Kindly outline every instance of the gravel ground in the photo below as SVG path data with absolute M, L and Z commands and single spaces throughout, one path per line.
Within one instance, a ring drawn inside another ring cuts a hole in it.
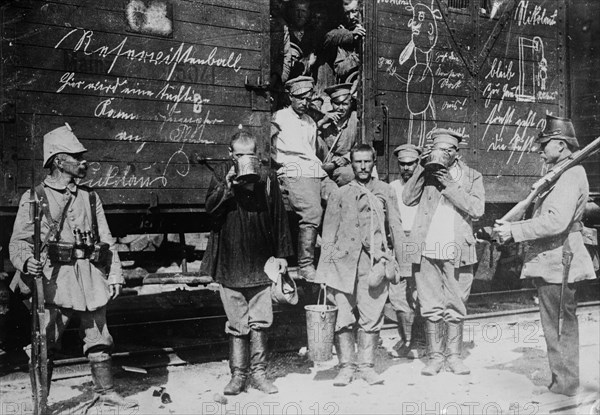
M 252 389 L 238 396 L 226 397 L 221 395 L 222 389 L 229 379 L 228 361 L 222 361 L 164 368 L 149 369 L 147 374 L 117 371 L 115 378 L 119 391 L 128 398 L 139 402 L 139 409 L 121 412 L 109 407 L 93 407 L 89 414 L 295 414 L 440 414 L 541 414 L 546 413 L 585 414 L 594 413 L 590 402 L 598 398 L 600 381 L 600 339 L 599 310 L 580 312 L 580 340 L 582 394 L 572 400 L 549 393 L 545 387 L 550 381 L 543 335 L 539 322 L 512 317 L 501 321 L 468 321 L 465 330 L 466 362 L 472 369 L 471 375 L 464 376 L 442 373 L 434 377 L 420 376 L 423 360 L 394 358 L 390 352 L 398 339 L 393 333 L 387 332 L 378 351 L 376 369 L 385 381 L 384 385 L 370 387 L 362 381 L 356 381 L 346 388 L 332 387 L 332 379 L 337 374 L 335 358 L 327 362 L 313 363 L 300 353 L 282 353 L 272 357 L 268 372 L 281 392 L 275 395 L 266 395 Z M 88 376 L 51 382 L 50 407 L 53 414 L 80 414 L 84 403 L 91 398 L 92 379 Z M 22 377 L 18 380 L 5 381 L 0 378 L 2 401 L 1 415 L 30 413 L 30 389 L 27 380 Z M 171 403 L 162 403 L 160 397 L 152 394 L 161 388 L 170 395 Z M 578 402 L 585 403 L 573 409 Z

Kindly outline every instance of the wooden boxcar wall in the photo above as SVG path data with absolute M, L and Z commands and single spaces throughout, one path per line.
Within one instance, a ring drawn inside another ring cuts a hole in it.
M 391 150 L 401 143 L 426 144 L 429 132 L 435 127 L 450 128 L 467 135 L 460 152 L 466 162 L 484 175 L 487 203 L 514 203 L 526 195 L 532 182 L 542 173 L 542 164 L 537 153 L 533 152 L 533 142 L 540 128 L 545 127 L 545 113 L 567 116 L 566 17 L 565 1 L 523 0 L 460 0 L 377 0 L 369 18 L 374 21 L 377 48 L 368 58 L 377 61 L 370 95 L 379 98 L 371 103 L 380 121 L 371 126 L 370 134 L 382 143 L 384 157 L 380 158 L 378 168 L 384 172 L 388 164 L 391 179 L 397 177 L 398 168 Z M 387 138 L 383 136 L 387 130 L 390 145 L 385 145 Z M 385 108 L 388 116 L 386 129 Z
M 569 52 L 571 91 L 571 114 L 580 143 L 587 144 L 600 135 L 600 75 L 598 70 L 600 66 L 600 22 L 598 18 L 600 14 L 600 2 L 592 0 L 571 0 L 569 4 Z M 597 154 L 584 163 L 590 185 L 590 190 L 596 197 L 600 197 L 600 154 Z
M 255 133 L 260 140 L 259 150 L 264 158 L 268 156 L 270 107 L 267 99 L 245 88 L 245 80 L 255 85 L 269 79 L 269 4 L 267 0 L 168 0 L 164 1 L 118 0 L 58 0 L 52 1 L 14 0 L 2 5 L 2 58 L 0 135 L 0 207 L 15 206 L 19 196 L 31 183 L 31 128 L 35 113 L 36 175 L 41 179 L 42 134 L 67 122 L 88 150 L 89 172 L 85 183 L 98 188 L 105 205 L 120 207 L 124 205 L 201 206 L 211 176 L 207 166 L 197 162 L 197 158 L 228 158 L 228 140 L 240 124 Z

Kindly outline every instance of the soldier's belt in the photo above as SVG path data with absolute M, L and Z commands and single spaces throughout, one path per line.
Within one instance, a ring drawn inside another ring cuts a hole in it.
M 92 245 L 76 246 L 74 243 L 50 241 L 48 244 L 48 257 L 52 263 L 70 263 L 77 259 L 88 259 L 92 262 L 97 263 L 103 263 L 106 259 L 109 249 L 109 244 L 101 242 Z

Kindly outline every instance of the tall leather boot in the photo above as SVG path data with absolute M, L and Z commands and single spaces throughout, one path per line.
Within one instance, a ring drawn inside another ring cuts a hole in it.
M 446 325 L 447 330 L 446 333 L 446 355 L 447 369 L 452 372 L 458 375 L 466 375 L 470 373 L 470 369 L 464 364 L 461 358 L 463 343 L 463 330 L 464 324 L 462 321 L 457 323 L 453 322 L 447 322 Z
M 411 350 L 413 346 L 412 341 L 412 331 L 415 313 L 411 312 L 397 311 L 396 313 L 397 317 L 399 334 L 403 342 L 401 346 L 397 348 L 398 357 L 409 357 L 414 358 L 414 356 L 409 356 Z
M 368 333 L 362 330 L 358 330 L 358 364 L 357 377 L 363 379 L 370 385 L 382 384 L 384 382 L 374 370 L 375 351 L 379 341 L 379 332 L 372 333 Z
M 317 229 L 312 226 L 301 225 L 299 230 L 298 243 L 298 258 L 299 272 L 301 277 L 310 282 L 316 281 L 316 272 L 314 264 L 315 254 L 315 248 L 317 236 Z
M 232 376 L 231 379 L 224 389 L 224 395 L 237 395 L 245 390 L 248 373 L 249 363 L 249 336 L 237 336 L 229 335 L 229 364 Z
M 250 332 L 250 358 L 251 380 L 251 385 L 255 388 L 267 394 L 273 394 L 278 392 L 278 388 L 269 381 L 266 376 L 267 356 L 267 333 L 263 330 L 252 330 Z
M 445 339 L 444 332 L 444 321 L 442 320 L 434 321 L 426 320 L 426 336 L 427 346 L 428 362 L 426 366 L 421 370 L 421 374 L 427 376 L 433 376 L 439 373 L 444 365 L 444 354 L 443 356 Z
M 112 371 L 112 359 L 109 357 L 99 361 L 90 357 L 91 372 L 94 384 L 95 397 L 90 406 L 96 403 L 105 404 L 111 406 L 115 406 L 121 409 L 131 409 L 138 406 L 137 402 L 125 399 L 114 390 Z
M 356 369 L 355 356 L 355 343 L 354 334 L 351 329 L 344 329 L 334 334 L 334 342 L 339 362 L 340 371 L 338 373 L 333 382 L 334 386 L 347 386 L 352 380 Z

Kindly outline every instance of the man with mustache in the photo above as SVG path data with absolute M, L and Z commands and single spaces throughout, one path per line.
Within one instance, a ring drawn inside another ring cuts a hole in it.
M 579 387 L 579 338 L 578 321 L 576 313 L 577 303 L 575 298 L 577 281 L 595 278 L 593 263 L 583 241 L 581 220 L 588 199 L 589 187 L 584 166 L 578 165 L 566 170 L 551 188 L 536 199 L 531 219 L 512 222 L 497 220 L 494 230 L 501 241 L 527 242 L 521 278 L 532 278 L 538 290 L 540 317 L 547 345 L 547 354 L 552 375 L 551 383 L 548 387 L 551 392 L 571 396 L 576 395 Z M 538 136 L 539 151 L 544 162 L 551 168 L 569 157 L 579 146 L 571 120 L 547 115 L 545 129 Z M 561 313 L 563 318 L 562 327 L 560 321 Z
M 328 300 L 338 307 L 334 339 L 340 370 L 334 381 L 334 386 L 345 387 L 354 379 L 362 379 L 370 385 L 383 384 L 382 380 L 374 369 L 375 356 L 383 320 L 383 311 L 388 295 L 388 274 L 394 274 L 396 260 L 400 260 L 405 238 L 395 192 L 387 183 L 378 180 L 372 173 L 376 161 L 374 148 L 367 144 L 359 144 L 352 148 L 350 158 L 355 177 L 351 182 L 332 193 L 326 212 L 323 227 L 322 251 L 318 266 L 317 281 L 326 284 L 328 292 Z M 358 353 L 355 357 L 355 326 L 357 330 Z
M 40 275 L 43 280 L 45 304 L 45 327 L 48 349 L 48 385 L 52 377 L 53 357 L 59 346 L 61 337 L 71 318 L 78 315 L 80 322 L 80 333 L 84 343 L 83 352 L 90 362 L 95 395 L 94 401 L 124 409 L 137 407 L 137 403 L 125 400 L 114 389 L 112 373 L 111 352 L 114 344 L 106 323 L 106 304 L 120 294 L 124 282 L 121 265 L 115 243 L 108 227 L 101 201 L 96 193 L 89 188 L 78 185 L 78 181 L 87 175 L 87 162 L 82 155 L 87 151 L 74 134 L 67 123 L 43 136 L 43 167 L 50 169 L 50 174 L 33 190 L 42 210 L 41 233 L 42 249 L 40 261 L 33 257 L 33 241 L 34 226 L 29 217 L 30 191 L 25 192 L 20 202 L 9 247 L 11 260 L 25 284 L 30 285 L 35 276 Z M 87 248 L 82 248 L 82 240 Z
M 397 352 L 399 357 L 418 357 L 415 348 L 417 341 L 422 339 L 421 333 L 422 327 L 417 298 L 415 275 L 418 266 L 408 263 L 400 265 L 400 273 L 396 284 L 389 284 L 389 301 L 396 313 L 399 332 L 401 339 L 394 348 Z M 413 175 L 421 159 L 422 149 L 414 144 L 403 144 L 394 149 L 393 154 L 397 157 L 400 175 L 398 179 L 390 182 L 390 186 L 395 190 L 399 203 L 399 208 L 406 237 L 410 240 L 411 231 L 418 208 L 417 206 L 408 206 L 402 203 L 402 192 L 407 182 Z M 415 333 L 418 338 L 413 338 L 413 324 L 415 324 Z

